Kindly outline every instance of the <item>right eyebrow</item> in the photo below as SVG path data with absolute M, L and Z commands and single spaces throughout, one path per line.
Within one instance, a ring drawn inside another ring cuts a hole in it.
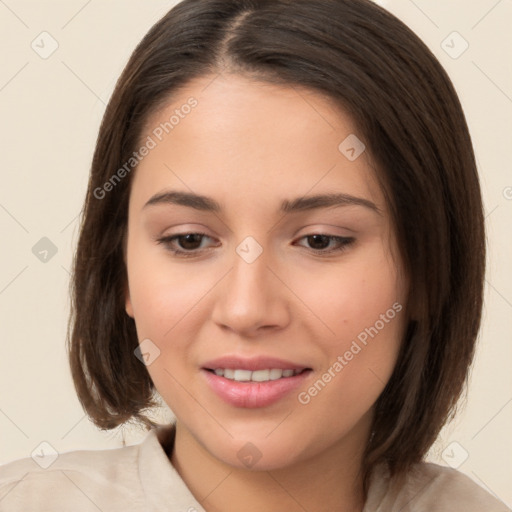
M 197 210 L 204 211 L 215 212 L 219 213 L 222 209 L 219 203 L 213 199 L 208 197 L 186 192 L 170 191 L 165 191 L 155 195 L 148 200 L 144 206 L 143 209 L 149 206 L 161 204 L 175 204 L 193 208 Z
M 343 193 L 333 193 L 301 197 L 291 200 L 284 200 L 281 204 L 280 211 L 286 214 L 296 212 L 323 208 L 348 206 L 355 205 L 365 207 L 381 215 L 380 209 L 370 200 Z M 143 208 L 161 204 L 175 204 L 192 208 L 201 211 L 220 213 L 222 209 L 221 205 L 212 198 L 188 192 L 172 191 L 163 191 L 151 197 L 144 206 Z

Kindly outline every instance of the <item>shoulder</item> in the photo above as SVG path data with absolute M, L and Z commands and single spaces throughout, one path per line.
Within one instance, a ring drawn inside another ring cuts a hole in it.
M 11 512 L 25 510 L 37 511 L 42 510 L 50 510 L 55 511 L 68 510 L 71 503 L 77 512 L 92 510 L 133 510 L 133 503 L 137 501 L 140 489 L 140 481 L 138 473 L 138 458 L 141 444 L 105 450 L 80 450 L 61 453 L 35 454 L 31 457 L 16 460 L 0 466 L 0 509 Z
M 413 465 L 411 469 L 403 479 L 390 479 L 386 470 L 381 468 L 372 482 L 369 493 L 369 501 L 371 505 L 364 512 L 381 512 L 395 510 L 421 512 L 442 512 L 446 511 L 455 512 L 512 512 L 509 508 L 501 501 L 463 473 L 451 468 L 442 466 L 436 464 L 423 462 Z

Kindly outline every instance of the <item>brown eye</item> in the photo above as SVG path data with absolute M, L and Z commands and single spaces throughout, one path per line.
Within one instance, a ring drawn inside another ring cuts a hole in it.
M 190 233 L 192 234 L 179 235 L 175 238 L 178 242 L 179 247 L 186 250 L 194 250 L 198 249 L 201 244 L 202 239 L 204 235 L 196 233 Z
M 329 237 L 325 235 L 308 235 L 307 238 L 308 243 L 313 249 L 318 250 L 326 249 L 329 245 L 331 241 L 330 237 Z
M 162 244 L 169 251 L 178 256 L 180 255 L 187 257 L 196 255 L 204 249 L 200 246 L 204 238 L 212 238 L 203 233 L 182 233 L 174 235 L 160 238 L 156 240 L 158 244 Z
M 309 247 L 314 251 L 320 254 L 328 254 L 343 251 L 356 240 L 352 237 L 344 237 L 322 234 L 312 234 L 301 238 L 306 239 Z M 326 249 L 330 246 L 331 242 L 335 242 L 335 247 L 327 250 Z

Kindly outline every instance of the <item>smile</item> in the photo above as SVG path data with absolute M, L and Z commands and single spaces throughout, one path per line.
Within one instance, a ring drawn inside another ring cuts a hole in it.
M 277 380 L 283 378 L 288 378 L 301 373 L 305 370 L 303 369 L 264 369 L 253 371 L 242 369 L 231 369 L 217 368 L 214 370 L 209 370 L 214 372 L 216 376 L 221 376 L 227 379 L 239 382 L 264 382 Z

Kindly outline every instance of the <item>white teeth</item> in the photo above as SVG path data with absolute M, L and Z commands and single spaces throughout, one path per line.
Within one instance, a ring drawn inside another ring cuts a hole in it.
M 259 370 L 257 371 L 253 371 L 252 374 L 251 379 L 252 381 L 261 382 L 267 381 L 269 380 L 270 370 Z
M 237 381 L 250 381 L 251 379 L 252 372 L 248 370 L 243 370 L 237 369 L 235 370 L 234 371 L 234 380 Z
M 234 379 L 235 371 L 236 370 L 230 369 L 224 369 L 224 377 L 232 380 Z
M 283 375 L 283 370 L 279 369 L 271 369 L 270 372 L 269 376 L 270 380 L 276 380 L 282 377 Z
M 239 369 L 228 369 L 219 368 L 214 369 L 214 373 L 219 376 L 240 382 L 265 382 L 293 376 L 301 373 L 301 370 L 296 370 L 288 369 L 284 370 L 280 369 L 266 369 L 254 371 Z

